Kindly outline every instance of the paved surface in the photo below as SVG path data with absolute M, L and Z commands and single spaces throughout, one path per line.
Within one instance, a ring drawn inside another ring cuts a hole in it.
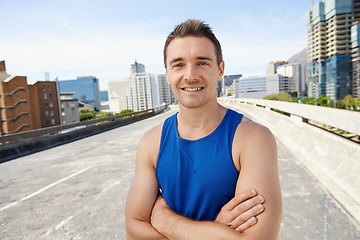
M 60 146 L 0 164 L 0 239 L 4 240 L 11 239 L 126 239 L 124 210 L 127 194 L 133 178 L 134 170 L 134 160 L 139 140 L 144 132 L 174 112 L 173 110 L 155 117 L 68 144 Z M 341 207 L 318 183 L 304 168 L 301 163 L 279 142 L 279 165 L 284 207 L 284 214 L 279 239 L 322 239 L 326 240 L 339 239 L 343 240 L 360 239 L 360 228 L 352 220 Z

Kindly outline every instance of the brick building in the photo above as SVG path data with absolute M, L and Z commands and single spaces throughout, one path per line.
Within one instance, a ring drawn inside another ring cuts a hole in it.
M 0 61 L 0 136 L 37 129 L 60 124 L 58 106 L 58 102 L 56 82 L 50 81 L 39 81 L 32 85 L 27 85 L 27 78 L 23 76 L 11 76 L 6 73 L 5 61 Z

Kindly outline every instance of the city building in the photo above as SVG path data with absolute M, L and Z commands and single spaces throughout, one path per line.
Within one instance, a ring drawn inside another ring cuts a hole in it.
M 287 64 L 287 62 L 285 61 L 272 61 L 274 62 L 270 62 L 267 67 L 266 75 L 270 75 L 278 73 L 277 72 L 277 68 L 282 65 Z
M 147 73 L 143 72 L 144 73 L 134 73 L 130 75 L 131 87 L 130 85 L 129 91 L 124 104 L 126 109 L 131 109 L 134 111 L 140 111 L 154 108 L 160 106 L 159 99 L 158 86 L 155 77 L 155 75 L 151 73 Z
M 135 59 L 135 63 L 133 64 L 131 64 L 130 73 L 132 74 L 139 73 L 143 73 L 147 72 L 145 70 L 145 65 L 144 65 L 140 63 L 138 63 Z
M 61 125 L 59 111 L 59 101 L 57 87 L 57 83 L 54 81 L 39 81 L 31 85 L 29 85 L 31 106 L 31 110 L 33 121 L 32 120 L 33 125 L 33 129 L 38 129 L 51 126 Z
M 235 94 L 235 83 L 234 81 L 233 85 L 229 86 L 225 86 L 225 96 L 234 96 Z
M 27 85 L 27 78 L 24 76 L 11 76 L 6 73 L 5 61 L 0 61 L 0 135 L 6 135 L 42 128 L 51 126 L 60 125 L 57 83 L 53 81 L 39 81 L 32 85 Z
M 111 112 L 120 112 L 125 109 L 125 105 L 124 101 L 126 101 L 126 97 L 128 94 L 129 88 L 131 85 L 131 83 L 129 79 L 125 79 L 125 80 L 114 81 L 110 81 L 109 80 L 108 85 L 109 107 Z
M 178 102 L 176 98 L 174 96 L 172 92 L 171 87 L 167 82 L 166 78 L 166 74 L 158 74 L 155 76 L 158 84 L 159 100 L 160 105 L 163 104 L 177 104 Z
M 351 49 L 352 69 L 352 94 L 354 98 L 360 98 L 360 49 L 359 51 L 360 43 L 360 0 L 356 0 L 358 1 L 353 1 L 352 14 L 353 19 L 351 29 Z
M 104 90 L 106 91 L 100 91 L 100 96 L 101 106 L 101 110 L 109 110 L 109 102 L 108 91 Z
M 159 99 L 157 90 L 158 88 L 157 84 L 155 80 L 155 75 L 150 73 L 146 73 L 144 65 L 135 61 L 135 63 L 131 65 L 129 79 L 130 83 L 130 87 L 128 89 L 128 94 L 124 98 L 124 105 L 125 109 L 131 109 L 134 111 L 140 111 L 150 109 L 159 106 Z
M 242 77 L 242 74 L 238 74 L 234 75 L 224 75 L 222 79 L 217 84 L 217 88 L 218 96 L 229 96 L 230 93 L 233 93 L 233 90 L 229 90 L 234 83 L 235 80 L 238 79 Z
M 290 88 L 289 77 L 278 74 L 273 74 L 271 75 L 244 77 L 235 80 L 235 98 L 250 98 L 261 99 L 268 95 L 277 93 L 282 92 L 289 92 Z
M 78 102 L 78 106 L 79 112 L 83 110 L 83 111 L 87 111 L 94 112 L 95 110 L 95 108 L 91 105 L 81 102 Z
M 292 96 L 297 97 L 304 96 L 305 94 L 305 81 L 303 81 L 302 72 L 302 68 L 300 64 L 293 63 L 295 64 L 288 64 L 282 65 L 277 67 L 277 73 L 283 76 L 285 76 L 289 78 L 289 92 Z
M 96 78 L 92 76 L 88 76 L 84 77 L 77 77 L 77 79 L 73 80 L 61 80 L 57 82 L 59 82 L 60 92 L 74 92 L 74 98 L 78 99 L 78 101 L 92 106 L 94 107 L 95 111 L 99 111 L 101 108 L 100 92 L 99 85 L 99 80 Z
M 126 89 L 128 89 L 127 94 L 123 96 L 123 101 L 124 109 L 131 109 L 134 111 L 140 111 L 154 108 L 159 107 L 162 103 L 168 104 L 177 103 L 177 102 L 172 93 L 171 88 L 167 83 L 165 74 L 160 74 L 146 73 L 144 65 L 135 61 L 135 64 L 131 64 L 129 80 L 130 86 Z M 110 97 L 110 103 L 111 101 L 111 95 Z
M 108 91 L 104 90 L 106 91 L 100 91 L 100 100 L 101 102 L 105 102 L 109 101 L 108 96 Z
M 335 100 L 342 99 L 348 94 L 353 94 L 355 97 L 358 93 L 358 60 L 357 27 L 359 16 L 359 0 L 324 0 L 313 5 L 311 10 L 306 15 L 306 22 L 308 30 L 308 69 L 307 67 L 308 96 L 313 97 L 317 97 L 321 95 L 327 96 Z
M 73 97 L 74 93 L 60 93 L 61 116 L 62 124 L 66 124 L 78 122 L 80 121 L 79 110 L 79 106 L 78 99 L 74 99 Z

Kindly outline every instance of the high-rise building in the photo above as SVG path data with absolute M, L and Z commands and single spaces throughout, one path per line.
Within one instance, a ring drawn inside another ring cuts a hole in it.
M 144 65 L 140 63 L 138 63 L 135 59 L 135 63 L 133 64 L 131 64 L 130 72 L 131 74 L 140 73 L 145 73 L 145 65 Z
M 290 88 L 289 93 L 297 97 L 304 96 L 305 92 L 305 81 L 302 81 L 302 69 L 300 64 L 284 64 L 286 65 L 282 65 L 277 68 L 277 73 L 283 76 L 287 76 L 289 79 Z
M 177 99 L 174 96 L 172 92 L 171 87 L 167 82 L 166 78 L 166 74 L 159 74 L 155 76 L 158 84 L 159 94 L 159 103 L 162 104 L 175 104 L 177 103 Z
M 27 85 L 27 78 L 23 76 L 11 76 L 6 73 L 5 61 L 1 61 L 0 64 L 0 135 L 5 135 L 32 130 L 60 124 L 60 120 L 58 102 L 58 96 L 57 85 L 55 81 L 39 81 L 32 85 Z
M 353 2 L 352 13 L 352 18 L 353 18 L 351 30 L 351 49 L 352 69 L 352 94 L 354 98 L 360 98 L 360 0 L 354 0 Z
M 99 85 L 99 80 L 96 78 L 92 76 L 89 76 L 85 77 L 78 77 L 77 79 L 73 80 L 63 80 L 59 81 L 59 84 L 60 92 L 74 92 L 74 98 L 78 99 L 78 101 L 92 106 L 94 107 L 95 111 L 99 111 L 101 108 L 100 92 Z
M 166 83 L 166 74 L 160 74 L 158 75 L 150 73 L 145 73 L 145 67 L 143 64 L 135 62 L 135 64 L 132 64 L 130 70 L 130 77 L 129 75 L 130 86 L 128 89 L 128 94 L 124 98 L 124 108 L 131 109 L 135 111 L 140 111 L 154 108 L 159 106 L 164 103 L 169 104 L 175 103 L 177 102 L 172 93 L 170 86 Z
M 140 111 L 154 108 L 159 106 L 159 96 L 157 83 L 154 74 L 150 73 L 134 73 L 130 75 L 131 87 L 129 88 L 129 92 L 126 103 L 126 108 L 131 109 L 135 111 Z
M 357 49 L 356 44 L 351 44 L 356 42 L 355 37 L 352 37 L 352 26 L 357 23 L 355 15 L 358 14 L 359 0 L 325 0 L 315 4 L 310 11 L 306 15 L 306 22 L 308 29 L 308 73 L 307 77 L 308 87 L 308 95 L 311 97 L 317 97 L 321 95 L 327 96 L 335 100 L 340 99 L 351 93 L 356 93 L 356 88 L 352 87 L 356 78 L 357 71 L 354 67 L 355 72 L 352 74 L 353 66 L 356 66 L 356 55 Z M 353 27 L 353 34 L 357 30 Z

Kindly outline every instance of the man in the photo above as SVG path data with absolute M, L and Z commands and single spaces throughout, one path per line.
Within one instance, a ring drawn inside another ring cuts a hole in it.
M 277 165 L 277 149 L 275 140 L 268 129 L 255 123 L 239 114 L 218 104 L 215 86 L 224 74 L 224 65 L 220 44 L 208 25 L 196 20 L 188 20 L 175 27 L 174 31 L 168 36 L 164 49 L 164 59 L 167 81 L 179 103 L 179 113 L 172 116 L 159 125 L 145 133 L 139 145 L 136 160 L 135 178 L 127 199 L 126 210 L 127 239 L 277 239 L 282 215 L 281 193 Z

